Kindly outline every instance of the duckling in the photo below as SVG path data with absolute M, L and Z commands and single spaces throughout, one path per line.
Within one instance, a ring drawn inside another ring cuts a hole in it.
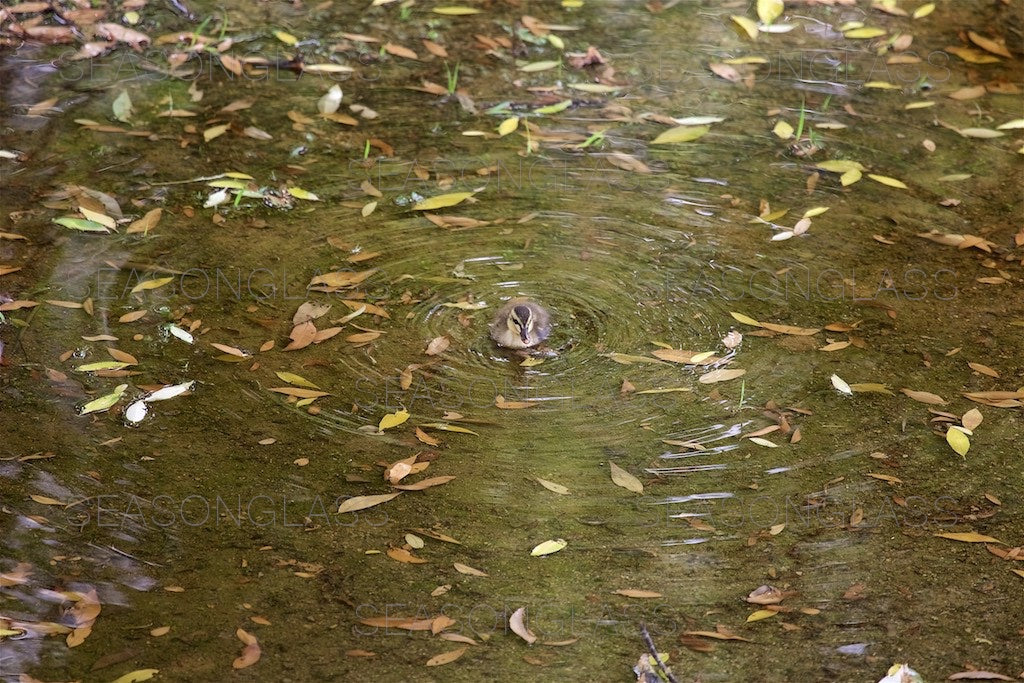
M 550 335 L 551 327 L 549 312 L 532 300 L 524 298 L 513 298 L 497 312 L 490 326 L 490 336 L 500 346 L 511 349 L 524 349 L 533 347 L 544 341 Z

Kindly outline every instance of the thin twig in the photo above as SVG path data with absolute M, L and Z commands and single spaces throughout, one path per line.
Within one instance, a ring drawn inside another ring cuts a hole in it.
M 640 626 L 642 638 L 649 652 L 653 657 L 657 666 L 670 683 L 679 683 L 672 673 L 666 667 L 660 658 L 656 647 L 648 631 L 645 623 L 641 622 Z

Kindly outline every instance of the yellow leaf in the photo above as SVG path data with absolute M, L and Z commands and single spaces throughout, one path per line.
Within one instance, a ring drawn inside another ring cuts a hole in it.
M 139 669 L 123 675 L 114 680 L 112 683 L 137 683 L 152 679 L 159 671 L 159 669 Z
M 912 15 L 912 19 L 920 19 L 926 17 L 934 11 L 936 7 L 935 3 L 929 2 L 915 9 Z
M 281 379 L 286 382 L 293 385 L 318 390 L 318 386 L 306 379 L 296 374 L 285 372 L 276 372 L 275 374 Z
M 685 142 L 696 140 L 706 134 L 709 130 L 709 126 L 676 126 L 665 131 L 658 135 L 650 144 L 669 144 Z
M 783 0 L 758 0 L 756 6 L 757 14 L 763 24 L 770 24 L 782 14 L 784 8 L 784 4 Z
M 744 324 L 751 325 L 757 327 L 761 327 L 761 323 L 743 314 L 735 312 L 730 312 L 730 315 L 736 320 Z
M 761 620 L 775 616 L 777 612 L 773 610 L 768 610 L 758 610 L 750 614 L 746 620 L 747 623 Z
M 481 12 L 482 10 L 475 8 L 460 6 L 444 6 L 442 7 L 435 7 L 432 11 L 438 14 L 450 16 L 457 16 L 477 14 Z
M 317 195 L 313 193 L 298 187 L 289 187 L 287 191 L 292 196 L 298 199 L 313 201 L 320 201 L 320 199 Z
M 840 180 L 843 187 L 856 183 L 861 179 L 862 175 L 861 171 L 857 169 L 851 169 L 843 173 L 842 174 Z
M 1003 544 L 1003 542 L 990 536 L 979 534 L 975 532 L 951 532 L 947 533 L 936 533 L 935 536 L 952 540 L 969 543 L 979 543 L 977 542 Z
M 207 129 L 203 132 L 204 141 L 208 142 L 222 135 L 229 128 L 229 124 L 222 124 L 220 125 L 214 126 Z
M 864 171 L 864 167 L 859 162 L 848 160 L 830 160 L 816 164 L 816 168 L 830 172 L 843 173 L 852 170 Z
M 473 196 L 473 192 L 459 192 L 440 195 L 429 198 L 415 204 L 412 208 L 414 210 L 431 210 L 448 207 L 456 205 Z
M 387 414 L 381 418 L 378 427 L 379 432 L 383 432 L 385 430 L 402 424 L 408 420 L 410 416 L 409 412 L 404 409 L 402 409 L 394 413 Z
M 736 15 L 731 15 L 730 18 L 751 40 L 756 40 L 758 35 L 758 29 L 756 23 L 747 17 Z
M 968 436 L 959 428 L 955 426 L 950 426 L 946 433 L 946 440 L 950 447 L 961 456 L 965 456 L 970 448 L 970 442 Z
M 635 476 L 618 466 L 613 462 L 609 462 L 612 482 L 616 485 L 636 493 L 643 493 L 643 484 Z
M 868 173 L 868 177 L 875 181 L 888 186 L 900 189 L 908 189 L 904 183 L 896 179 L 886 176 Z
M 560 551 L 567 547 L 567 542 L 563 539 L 556 539 L 554 540 L 550 540 L 540 543 L 531 550 L 531 555 L 535 557 L 549 555 Z
M 156 289 L 172 282 L 175 279 L 172 277 L 167 277 L 163 278 L 159 278 L 140 282 L 131 291 L 132 294 L 142 291 Z
M 864 27 L 859 28 L 855 28 L 845 32 L 844 37 L 851 39 L 869 39 L 885 35 L 886 31 L 880 28 Z
M 775 125 L 772 132 L 781 139 L 788 139 L 792 137 L 794 132 L 793 126 L 785 121 L 780 120 Z
M 273 35 L 280 41 L 285 44 L 290 46 L 294 46 L 298 41 L 297 37 L 293 35 L 286 32 L 277 30 L 273 32 Z
M 518 128 L 519 122 L 519 117 L 511 117 L 506 119 L 499 125 L 498 130 L 499 135 L 503 137 L 513 132 Z

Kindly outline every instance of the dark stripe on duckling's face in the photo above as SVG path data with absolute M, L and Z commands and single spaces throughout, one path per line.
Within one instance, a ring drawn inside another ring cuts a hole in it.
M 524 344 L 528 342 L 531 314 L 529 307 L 525 306 L 515 306 L 510 317 L 515 326 L 518 330 L 521 339 Z

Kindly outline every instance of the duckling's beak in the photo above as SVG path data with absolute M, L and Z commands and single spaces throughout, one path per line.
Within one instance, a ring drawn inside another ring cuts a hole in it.
M 528 341 L 528 329 L 523 325 L 520 329 L 520 336 L 523 343 L 526 344 Z

